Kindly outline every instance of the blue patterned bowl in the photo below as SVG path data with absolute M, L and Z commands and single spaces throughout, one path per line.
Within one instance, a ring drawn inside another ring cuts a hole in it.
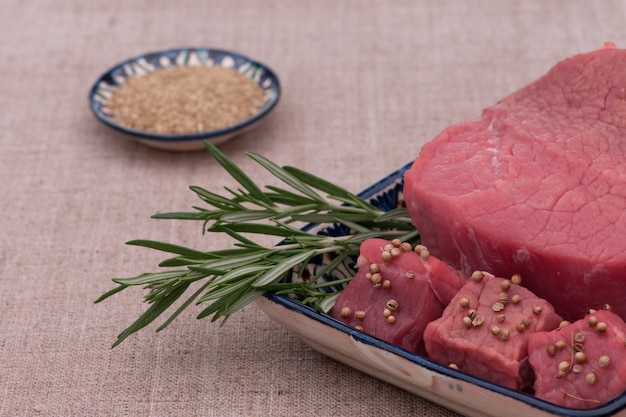
M 204 149 L 203 141 L 207 140 L 215 145 L 219 145 L 236 136 L 256 126 L 278 103 L 281 92 L 279 80 L 273 71 L 266 66 L 237 53 L 221 50 L 202 48 L 180 48 L 146 54 L 132 58 L 117 65 L 99 77 L 91 89 L 89 95 L 90 107 L 94 114 L 102 123 L 127 137 L 149 146 L 161 149 L 179 151 L 188 151 Z M 234 125 L 219 129 L 197 133 L 183 134 L 161 134 L 137 130 L 125 126 L 117 121 L 109 106 L 109 101 L 113 91 L 119 88 L 130 78 L 164 68 L 177 66 L 221 66 L 243 74 L 258 84 L 264 90 L 264 103 L 254 115 Z

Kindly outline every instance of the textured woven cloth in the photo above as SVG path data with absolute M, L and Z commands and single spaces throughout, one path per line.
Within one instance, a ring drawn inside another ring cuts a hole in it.
M 456 416 L 451 411 L 325 357 L 270 320 L 253 304 L 231 318 L 225 326 L 194 318 L 199 309 L 192 307 L 160 334 L 151 326 L 111 350 L 115 336 L 144 311 L 141 290 L 123 292 L 99 305 L 93 301 L 112 286 L 111 277 L 130 276 L 156 269 L 164 254 L 125 245 L 128 240 L 145 237 L 209 250 L 227 247 L 227 239 L 202 237 L 200 224 L 149 219 L 153 213 L 190 209 L 197 202 L 188 185 L 198 185 L 218 191 L 233 181 L 205 152 L 175 153 L 154 150 L 116 135 L 99 124 L 88 109 L 87 92 L 100 74 L 122 60 L 146 52 L 184 46 L 202 46 L 233 50 L 263 61 L 279 74 L 284 91 L 279 105 L 262 125 L 221 147 L 225 153 L 262 182 L 265 176 L 243 152 L 256 151 L 281 164 L 297 165 L 356 192 L 414 158 L 423 144 L 450 123 L 479 115 L 482 109 L 542 74 L 561 58 L 600 47 L 607 39 L 626 46 L 623 18 L 626 14 L 622 1 L 382 1 L 364 0 L 256 1 L 252 0 L 106 1 L 3 0 L 0 6 L 0 207 L 2 230 L 0 237 L 0 416 Z

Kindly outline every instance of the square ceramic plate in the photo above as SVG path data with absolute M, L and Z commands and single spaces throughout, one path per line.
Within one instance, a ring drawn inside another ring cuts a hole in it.
M 257 302 L 261 309 L 273 320 L 301 337 L 308 344 L 319 352 L 357 369 L 464 415 L 474 417 L 541 417 L 556 416 L 579 417 L 626 416 L 626 393 L 603 406 L 588 410 L 575 410 L 554 405 L 527 394 L 502 387 L 435 363 L 381 340 L 358 331 L 289 297 L 268 293 Z M 403 203 L 403 174 L 410 167 L 409 163 L 366 189 L 359 195 L 384 210 L 389 210 Z M 328 234 L 336 231 L 330 228 L 322 230 Z M 315 264 L 308 266 L 315 268 Z

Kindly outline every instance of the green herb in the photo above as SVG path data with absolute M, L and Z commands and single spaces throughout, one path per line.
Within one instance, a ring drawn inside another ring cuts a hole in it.
M 232 248 L 205 252 L 173 244 L 147 240 L 134 240 L 126 243 L 175 254 L 158 265 L 169 269 L 128 278 L 113 278 L 118 285 L 95 301 L 100 302 L 129 287 L 139 286 L 149 291 L 143 298 L 151 305 L 140 317 L 119 335 L 113 347 L 119 344 L 130 335 L 145 327 L 168 310 L 173 309 L 173 304 L 197 282 L 203 282 L 156 330 L 163 330 L 186 308 L 193 303 L 206 305 L 197 318 L 212 316 L 213 321 L 222 318 L 223 325 L 228 317 L 267 292 L 299 297 L 303 302 L 326 314 L 331 309 L 339 291 L 330 289 L 345 284 L 350 277 L 322 283 L 317 279 L 323 275 L 332 275 L 345 260 L 357 256 L 360 243 L 371 237 L 407 240 L 416 240 L 418 235 L 405 208 L 400 208 L 386 213 L 359 197 L 327 181 L 294 167 L 280 167 L 257 153 L 247 153 L 251 158 L 289 187 L 286 189 L 269 185 L 262 189 L 236 165 L 214 146 L 207 142 L 206 147 L 213 156 L 242 187 L 235 190 L 227 188 L 224 196 L 196 186 L 189 187 L 210 208 L 194 207 L 194 212 L 178 212 L 154 215 L 158 219 L 196 220 L 203 222 L 203 232 L 224 233 L 236 239 Z M 332 254 L 332 261 L 316 271 L 315 276 L 303 279 L 288 280 L 292 273 L 301 274 L 311 259 L 323 254 Z M 347 233 L 341 236 L 329 236 L 302 229 L 295 225 L 305 223 L 344 225 Z M 253 241 L 255 235 L 271 235 L 280 240 L 278 245 L 268 247 Z

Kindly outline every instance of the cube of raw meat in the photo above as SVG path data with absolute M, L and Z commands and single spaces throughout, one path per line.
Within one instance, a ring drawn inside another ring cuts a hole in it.
M 562 406 L 580 409 L 586 409 L 596 407 L 608 401 L 626 390 L 626 325 L 620 317 L 609 311 L 602 310 L 591 312 L 582 319 L 554 331 L 533 333 L 529 339 L 529 361 L 536 375 L 534 386 L 537 397 Z
M 442 317 L 428 324 L 424 333 L 425 348 L 430 358 L 437 363 L 450 366 L 477 377 L 514 389 L 523 389 L 532 386 L 532 371 L 527 362 L 527 343 L 529 335 L 537 331 L 550 330 L 558 327 L 562 320 L 550 304 L 520 285 L 521 279 L 518 274 L 510 279 L 499 278 L 487 273 L 476 271 L 446 308 Z
M 456 292 L 464 283 L 462 276 L 435 258 L 429 257 L 426 250 L 422 247 L 417 248 L 418 253 L 412 249 L 410 245 L 379 239 L 369 239 L 361 244 L 359 257 L 357 261 L 358 272 L 337 299 L 334 307 L 331 312 L 331 316 L 360 330 L 412 352 L 424 355 L 423 331 L 427 324 L 440 316 L 451 294 Z

